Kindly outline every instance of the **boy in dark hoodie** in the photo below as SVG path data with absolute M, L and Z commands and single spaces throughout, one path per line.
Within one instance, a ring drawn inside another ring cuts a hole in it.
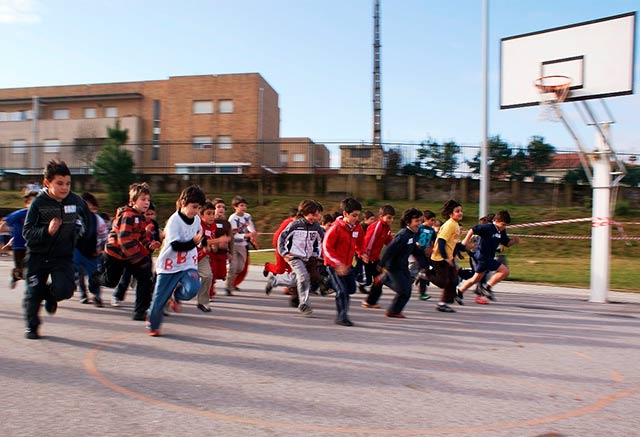
M 29 254 L 26 263 L 27 286 L 23 304 L 26 324 L 25 337 L 29 339 L 39 339 L 39 312 L 42 301 L 45 301 L 45 310 L 50 314 L 56 313 L 58 301 L 71 298 L 75 290 L 73 259 L 73 252 L 79 237 L 96 232 L 91 227 L 91 214 L 85 202 L 76 194 L 71 191 L 71 175 L 66 163 L 52 159 L 46 166 L 44 172 L 44 187 L 30 205 L 24 223 L 23 234 Z

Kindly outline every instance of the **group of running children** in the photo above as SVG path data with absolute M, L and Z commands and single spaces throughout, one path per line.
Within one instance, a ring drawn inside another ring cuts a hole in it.
M 2 225 L 12 229 L 15 267 L 12 272 L 11 289 L 21 279 L 27 280 L 24 300 L 25 338 L 38 339 L 42 301 L 48 314 L 55 314 L 59 301 L 72 298 L 78 281 L 81 291 L 81 303 L 91 302 L 82 275 L 88 278 L 88 289 L 96 306 L 102 306 L 101 286 L 115 288 L 110 305 L 119 307 L 131 277 L 137 281 L 133 319 L 145 321 L 149 336 L 158 336 L 167 306 L 179 313 L 182 302 L 197 297 L 197 308 L 210 313 L 215 281 L 225 279 L 227 296 L 238 290 L 237 282 L 246 272 L 247 244 L 256 245 L 257 233 L 244 198 L 237 196 L 233 199 L 234 212 L 226 219 L 226 203 L 221 199 L 208 200 L 200 187 L 192 185 L 182 191 L 176 203 L 176 209 L 161 232 L 156 220 L 149 187 L 146 183 L 133 183 L 129 189 L 129 203 L 118 209 L 110 225 L 98 211 L 98 201 L 89 192 L 79 196 L 71 191 L 71 173 L 63 161 L 51 160 L 45 168 L 43 190 L 25 195 L 25 208 L 5 218 Z M 335 323 L 344 326 L 354 326 L 349 317 L 350 296 L 358 289 L 368 294 L 361 307 L 378 309 L 383 284 L 396 293 L 385 313 L 386 317 L 405 318 L 403 311 L 410 298 L 414 282 L 418 284 L 421 300 L 428 300 L 427 285 L 431 282 L 443 290 L 436 309 L 442 312 L 456 312 L 450 305 L 456 302 L 463 306 L 464 292 L 476 284 L 476 302 L 483 305 L 495 299 L 492 287 L 508 275 L 508 267 L 494 257 L 499 246 L 512 246 L 519 238 L 509 238 L 505 229 L 510 222 L 509 212 L 501 211 L 470 229 L 460 243 L 462 205 L 451 199 L 442 206 L 443 223 L 438 230 L 434 212 L 408 208 L 400 218 L 400 229 L 395 235 L 390 231 L 396 210 L 390 205 L 381 206 L 378 218 L 361 225 L 362 204 L 350 196 L 341 202 L 340 211 L 333 215 L 323 214 L 323 206 L 315 200 L 303 200 L 293 214 L 281 223 L 273 238 L 277 263 L 266 263 L 263 274 L 268 278 L 265 290 L 268 295 L 276 285 L 285 285 L 291 295 L 291 303 L 304 315 L 312 315 L 309 295 L 319 289 L 325 293 L 334 292 L 337 312 Z M 464 252 L 471 253 L 472 269 L 460 269 L 456 260 Z M 158 248 L 154 275 L 152 255 Z M 469 249 L 473 243 L 476 247 L 472 254 Z

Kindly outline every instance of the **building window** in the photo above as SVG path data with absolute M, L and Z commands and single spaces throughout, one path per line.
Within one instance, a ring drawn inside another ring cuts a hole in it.
M 192 148 L 195 150 L 202 150 L 211 149 L 212 147 L 212 137 L 210 136 L 194 136 L 192 139 Z
M 118 108 L 116 107 L 105 107 L 104 112 L 105 110 L 105 117 L 108 118 L 114 118 L 118 117 Z
M 213 113 L 213 102 L 211 101 L 193 101 L 193 114 L 209 114 Z
M 11 144 L 12 148 L 12 153 L 15 154 L 26 154 L 27 152 L 27 141 L 22 139 L 18 140 L 12 140 Z
M 227 135 L 219 135 L 217 138 L 218 149 L 232 149 L 232 141 L 231 136 Z
M 282 166 L 286 166 L 288 162 L 288 151 L 281 151 L 280 154 L 280 165 Z
M 44 153 L 57 153 L 60 151 L 61 141 L 57 139 L 47 139 L 49 140 L 44 140 Z
M 52 115 L 53 119 L 58 120 L 69 119 L 69 110 L 67 109 L 54 109 L 52 113 Z
M 295 162 L 305 162 L 306 160 L 306 155 L 303 153 L 294 153 L 292 157 L 292 161 Z
M 97 113 L 96 108 L 84 108 L 84 118 L 95 118 L 97 117 Z
M 227 99 L 223 100 L 219 100 L 219 113 L 233 113 L 233 100 Z
M 371 149 L 367 148 L 355 148 L 350 150 L 351 158 L 370 158 L 371 156 Z
M 8 121 L 9 119 L 9 114 L 6 112 L 0 112 L 0 122 L 4 121 Z

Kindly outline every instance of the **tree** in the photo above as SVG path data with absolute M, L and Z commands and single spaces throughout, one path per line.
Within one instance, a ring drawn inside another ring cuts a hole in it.
M 418 150 L 418 159 L 427 173 L 433 174 L 437 174 L 442 177 L 453 177 L 458 167 L 458 156 L 460 152 L 460 146 L 452 141 L 441 144 L 433 140 L 429 140 L 426 142 L 422 142 Z
M 108 195 L 110 200 L 114 203 L 119 204 L 126 203 L 128 199 L 128 188 L 130 184 L 134 182 L 135 178 L 133 171 L 134 165 L 133 155 L 130 151 L 122 147 L 128 139 L 128 129 L 120 129 L 119 119 L 113 128 L 107 128 L 107 138 L 102 149 L 98 154 L 94 162 L 93 170 L 96 179 L 105 185 L 109 190 Z
M 510 169 L 512 158 L 512 151 L 510 145 L 501 139 L 499 135 L 489 138 L 487 145 L 489 152 L 489 170 L 490 176 L 501 178 L 510 177 Z M 480 170 L 481 152 L 478 152 L 472 161 L 467 161 L 467 163 L 474 173 L 479 174 Z
M 385 175 L 395 175 L 399 173 L 402 159 L 401 152 L 397 149 L 390 148 L 386 153 L 386 158 Z
M 544 138 L 541 136 L 533 136 L 527 147 L 527 156 L 528 154 L 529 167 L 534 174 L 548 167 L 553 160 L 553 156 L 555 153 L 555 147 L 544 142 Z
M 589 182 L 587 175 L 583 167 L 582 166 L 569 170 L 562 179 L 563 183 L 574 185 L 581 184 L 588 184 Z

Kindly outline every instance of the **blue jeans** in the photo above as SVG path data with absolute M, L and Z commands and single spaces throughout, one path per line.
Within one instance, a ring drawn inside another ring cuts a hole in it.
M 153 295 L 152 302 L 149 312 L 150 329 L 154 330 L 158 330 L 162 322 L 163 316 L 163 310 L 175 289 L 175 299 L 182 301 L 189 300 L 195 297 L 199 290 L 201 285 L 197 269 L 190 269 L 188 270 L 166 274 L 158 274 Z M 179 283 L 181 287 L 176 288 Z
M 337 320 L 341 321 L 348 320 L 348 315 L 350 300 L 350 295 L 355 293 L 356 289 L 356 274 L 352 267 L 347 274 L 342 276 L 337 274 L 334 268 L 328 265 L 329 278 L 332 288 L 336 291 L 335 296 L 337 315 Z
M 86 257 L 76 248 L 73 255 L 73 262 L 78 274 L 78 282 L 84 297 L 86 297 L 86 289 L 83 289 L 84 276 L 90 277 L 95 272 L 98 270 L 98 257 L 92 258 Z M 93 294 L 98 297 L 100 296 L 100 286 L 95 283 L 89 283 L 89 291 Z

